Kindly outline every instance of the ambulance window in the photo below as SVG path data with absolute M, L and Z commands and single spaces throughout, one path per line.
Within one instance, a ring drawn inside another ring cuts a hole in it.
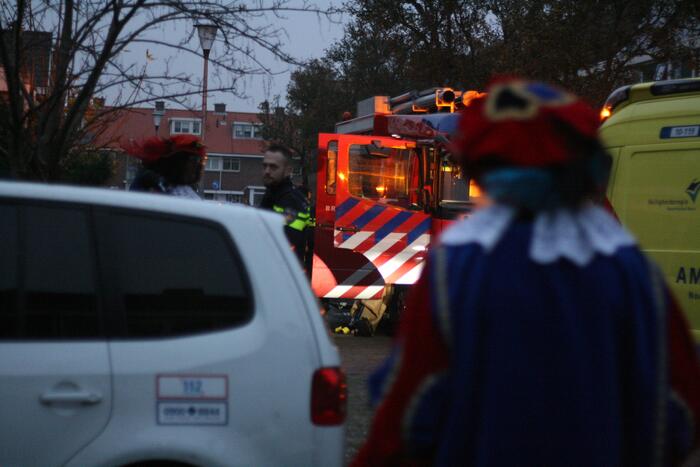
M 336 190 L 336 181 L 337 161 L 338 141 L 331 141 L 328 146 L 327 153 L 327 159 L 326 184 L 326 190 L 327 194 L 331 195 L 335 194 Z
M 405 149 L 389 148 L 378 148 L 372 145 L 351 145 L 349 152 L 349 168 L 348 183 L 350 193 L 355 196 L 372 199 L 408 208 L 409 202 L 408 178 L 409 164 L 409 151 Z

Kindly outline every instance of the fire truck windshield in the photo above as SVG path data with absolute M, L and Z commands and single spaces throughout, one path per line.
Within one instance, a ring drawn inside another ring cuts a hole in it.
M 412 201 L 410 200 L 412 171 L 411 154 L 409 149 L 383 148 L 379 152 L 366 145 L 351 145 L 349 151 L 349 162 L 348 185 L 350 193 L 355 196 L 372 199 L 403 207 L 409 207 Z

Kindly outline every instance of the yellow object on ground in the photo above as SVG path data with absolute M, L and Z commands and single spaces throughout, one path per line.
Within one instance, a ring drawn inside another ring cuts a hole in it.
M 386 285 L 384 289 L 382 297 L 379 299 L 365 300 L 357 300 L 351 308 L 351 312 L 353 315 L 358 312 L 362 313 L 358 316 L 361 320 L 363 318 L 369 321 L 373 332 L 375 331 L 384 314 L 385 313 L 393 295 L 393 285 Z

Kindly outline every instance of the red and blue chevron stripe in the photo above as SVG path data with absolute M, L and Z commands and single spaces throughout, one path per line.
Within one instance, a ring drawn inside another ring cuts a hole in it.
M 335 224 L 334 247 L 348 249 L 362 254 L 377 268 L 386 284 L 413 284 L 417 279 L 422 268 L 426 249 L 430 240 L 431 217 L 423 212 L 414 212 L 389 205 L 379 204 L 375 201 L 352 197 L 348 197 L 339 204 L 335 211 Z M 347 287 L 355 284 L 341 284 Z

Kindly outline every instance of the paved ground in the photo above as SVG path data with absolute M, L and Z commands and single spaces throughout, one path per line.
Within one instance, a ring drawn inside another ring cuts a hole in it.
M 344 369 L 347 375 L 348 387 L 348 417 L 346 427 L 346 445 L 345 456 L 346 464 L 352 459 L 367 435 L 372 415 L 372 411 L 369 406 L 366 385 L 367 375 L 378 366 L 389 353 L 391 344 L 391 338 L 386 336 L 360 337 L 340 335 L 334 335 L 334 340 L 339 349 Z

